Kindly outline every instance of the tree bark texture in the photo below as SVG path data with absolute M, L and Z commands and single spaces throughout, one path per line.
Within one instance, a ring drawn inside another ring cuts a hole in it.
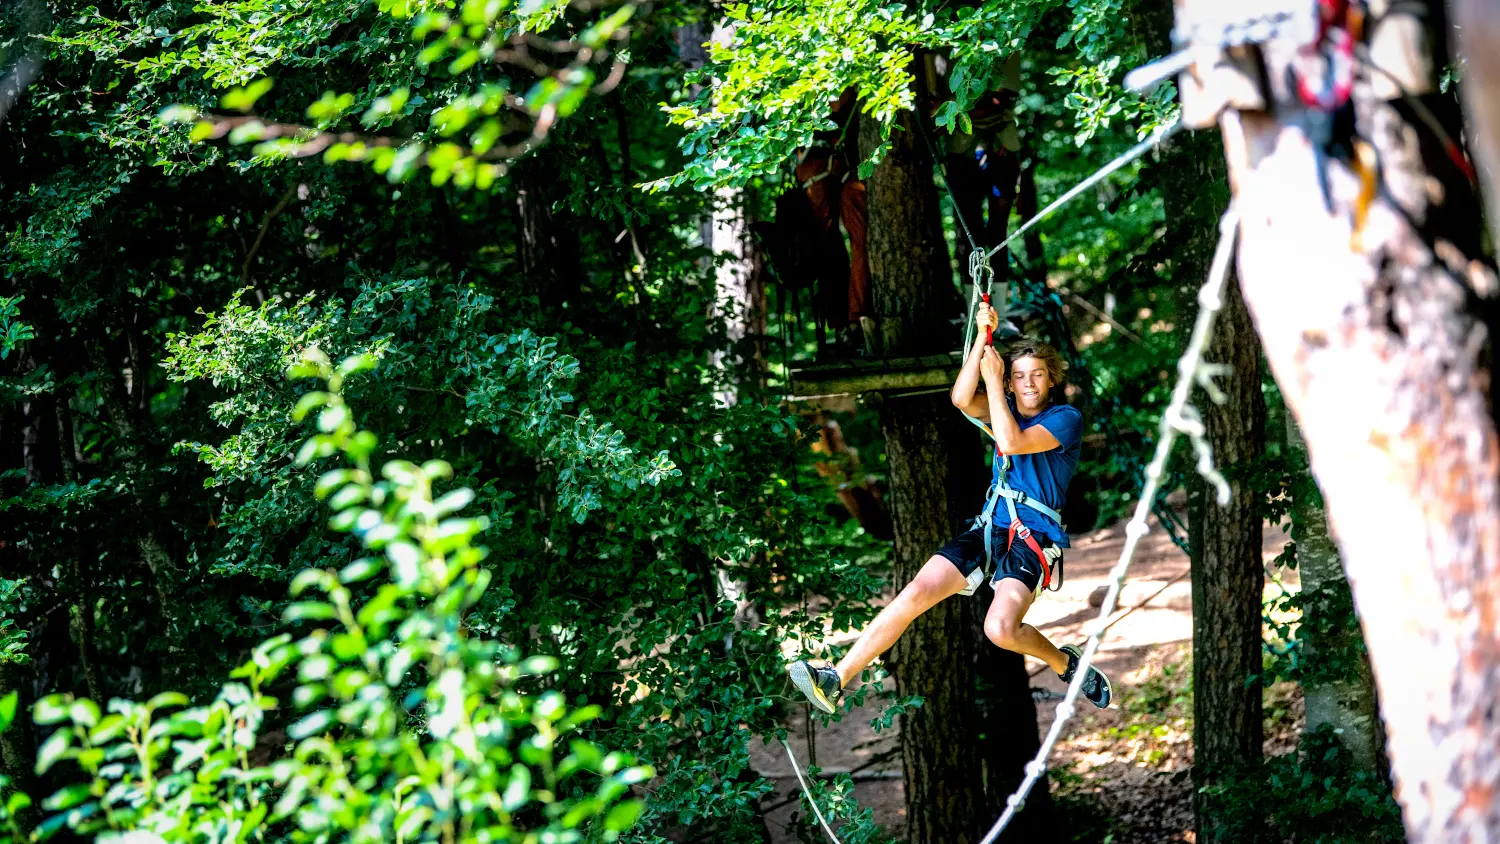
M 885 160 L 877 167 L 867 187 L 870 208 L 868 241 L 872 278 L 872 300 L 882 356 L 933 354 L 950 349 L 958 332 L 949 321 L 956 316 L 951 307 L 956 297 L 951 283 L 947 247 L 941 227 L 940 207 L 932 172 L 933 162 L 920 146 L 913 114 L 900 116 L 901 127 L 892 132 L 893 145 Z M 872 121 L 861 121 L 861 152 L 873 148 L 879 128 Z
M 1454 23 L 1451 31 L 1457 43 L 1455 52 L 1462 57 L 1464 70 L 1460 86 L 1466 113 L 1466 141 L 1474 156 L 1489 211 L 1488 217 L 1493 249 L 1500 245 L 1500 112 L 1500 49 L 1500 5 L 1488 0 L 1451 0 L 1449 5 Z
M 895 677 L 898 695 L 922 695 L 924 706 L 902 716 L 901 735 L 907 809 L 907 840 L 916 844 L 936 844 L 976 839 L 989 821 L 978 741 L 983 725 L 974 702 L 976 641 L 963 597 L 942 602 L 915 621 L 890 651 L 887 664 Z M 975 436 L 942 395 L 889 400 L 883 409 L 882 425 L 891 480 L 891 502 L 895 536 L 894 581 L 908 583 L 939 546 L 956 534 L 962 521 L 975 509 L 975 484 L 963 482 L 964 462 L 973 462 L 977 448 L 962 456 L 954 447 L 960 443 L 974 445 Z
M 1189 481 L 1189 542 L 1192 553 L 1193 641 L 1193 715 L 1195 824 L 1198 842 L 1230 842 L 1233 834 L 1224 826 L 1224 815 L 1200 789 L 1217 781 L 1225 771 L 1261 758 L 1263 737 L 1262 692 L 1262 597 L 1265 571 L 1262 556 L 1262 520 L 1255 489 L 1233 471 L 1248 466 L 1265 451 L 1264 406 L 1260 384 L 1259 348 L 1249 314 L 1236 284 L 1226 286 L 1225 300 L 1204 358 L 1230 368 L 1219 382 L 1228 399 L 1221 405 L 1204 398 L 1199 402 L 1216 466 L 1229 473 L 1231 493 L 1228 504 L 1219 506 L 1206 482 L 1195 475 Z
M 1305 703 L 1305 732 L 1310 733 L 1326 725 L 1337 731 L 1342 745 L 1357 767 L 1374 773 L 1383 767 L 1384 750 L 1373 678 L 1359 628 L 1338 623 L 1352 611 L 1352 596 L 1334 540 L 1329 531 L 1322 497 L 1310 477 L 1302 489 L 1294 491 L 1292 504 L 1298 567 L 1303 605 L 1299 636 L 1306 673 L 1301 682 Z M 1286 418 L 1286 438 L 1292 471 L 1307 472 L 1306 443 L 1291 417 Z M 1336 658 L 1338 665 L 1327 664 Z
M 925 705 L 902 716 L 902 744 L 907 806 L 907 840 L 916 844 L 963 841 L 977 837 L 989 822 L 976 737 L 982 728 L 974 704 L 974 653 L 977 646 L 962 600 L 946 600 L 916 620 L 892 649 L 888 660 L 900 695 L 922 694 Z M 954 333 L 944 306 L 953 296 L 931 160 L 921 149 L 909 113 L 888 157 L 876 168 L 869 182 L 869 237 L 873 304 L 884 354 L 929 354 L 949 348 Z M 978 436 L 941 395 L 888 399 L 881 411 L 891 483 L 891 507 L 895 533 L 894 578 L 899 583 L 907 582 L 977 508 L 981 483 Z M 875 126 L 861 128 L 861 146 L 867 151 L 875 144 Z
M 1500 687 L 1500 459 L 1490 394 L 1492 339 L 1486 324 L 1497 285 L 1491 268 L 1477 260 L 1480 217 L 1463 171 L 1447 160 L 1441 144 L 1379 76 L 1362 77 L 1353 94 L 1355 127 L 1379 160 L 1380 191 L 1364 210 L 1360 174 L 1340 155 L 1331 155 L 1308 138 L 1330 118 L 1305 106 L 1284 83 L 1297 46 L 1274 41 L 1262 48 L 1271 111 L 1228 112 L 1222 122 L 1227 155 L 1242 217 L 1238 259 L 1244 290 L 1281 389 L 1306 436 L 1311 464 L 1324 493 L 1375 670 L 1399 800 L 1411 842 L 1471 842 L 1500 840 L 1500 723 L 1494 705 Z M 1373 19 L 1372 52 L 1438 115 L 1452 117 L 1441 98 L 1430 96 L 1443 32 L 1438 4 L 1405 4 Z

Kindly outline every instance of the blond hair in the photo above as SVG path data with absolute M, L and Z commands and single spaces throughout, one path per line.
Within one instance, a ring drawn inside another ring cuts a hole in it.
M 1036 340 L 1024 338 L 1013 343 L 1008 347 L 1003 356 L 1005 363 L 1006 389 L 1009 389 L 1010 377 L 1013 363 L 1023 357 L 1032 357 L 1045 365 L 1054 388 L 1060 387 L 1064 383 L 1066 366 L 1056 349 L 1047 343 Z

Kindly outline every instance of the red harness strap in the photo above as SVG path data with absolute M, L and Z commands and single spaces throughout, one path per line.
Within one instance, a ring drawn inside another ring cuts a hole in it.
M 1013 545 L 1016 537 L 1019 536 L 1037 558 L 1042 570 L 1042 575 L 1040 588 L 1045 589 L 1050 584 L 1051 574 L 1051 568 L 1043 550 L 1029 528 L 1017 518 L 1012 521 L 1009 527 L 1006 550 L 1008 551 Z M 996 445 L 996 460 L 1003 460 L 1007 456 Z
M 1007 545 L 1007 552 L 1018 535 L 1036 556 L 1042 568 L 1042 576 L 1040 588 L 1045 589 L 1050 584 L 1051 570 L 1044 552 L 1029 528 L 1027 527 L 1018 518 L 1010 524 Z

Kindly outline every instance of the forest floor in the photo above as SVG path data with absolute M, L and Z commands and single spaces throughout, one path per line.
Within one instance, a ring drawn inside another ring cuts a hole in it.
M 1194 841 L 1190 786 L 1185 774 L 1192 762 L 1190 677 L 1191 673 L 1192 608 L 1188 558 L 1153 521 L 1152 530 L 1140 543 L 1112 626 L 1097 659 L 1114 683 L 1116 703 L 1102 712 L 1084 704 L 1055 749 L 1050 762 L 1050 787 L 1069 832 L 1054 840 L 1093 844 L 1153 844 Z M 882 704 L 874 700 L 814 735 L 816 761 L 826 773 L 853 772 L 856 800 L 874 811 L 876 821 L 899 841 L 906 821 L 899 744 L 899 726 L 877 733 L 870 727 Z M 1109 572 L 1118 559 L 1124 539 L 1123 523 L 1089 534 L 1076 534 L 1066 558 L 1064 587 L 1037 600 L 1027 619 L 1057 643 L 1082 642 L 1082 625 L 1096 617 Z M 756 769 L 777 784 L 776 792 L 763 800 L 773 844 L 799 842 L 793 819 L 804 811 L 796 798 L 798 785 L 781 746 L 759 744 L 751 750 Z M 1302 721 L 1302 702 L 1296 684 L 1283 683 L 1266 690 L 1266 753 L 1285 753 L 1295 747 Z M 1044 735 L 1053 721 L 1055 702 L 1049 694 L 1060 694 L 1066 686 L 1039 662 L 1027 660 L 1036 698 L 1039 731 Z M 805 708 L 786 723 L 801 764 L 808 765 Z M 1288 539 L 1276 526 L 1266 525 L 1263 555 L 1269 565 Z

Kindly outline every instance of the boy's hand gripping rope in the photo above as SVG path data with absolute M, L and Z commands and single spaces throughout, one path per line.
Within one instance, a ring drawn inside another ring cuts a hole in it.
M 1097 619 L 1084 629 L 1090 633 L 1063 701 L 1057 706 L 1055 718 L 1035 758 L 1026 765 L 1026 776 L 1017 791 L 1007 799 L 1005 809 L 980 844 L 992 844 L 1022 807 L 1030 790 L 1046 771 L 1046 762 L 1066 723 L 1075 712 L 1075 703 L 1107 627 L 1105 622 L 1114 611 L 1129 566 L 1140 539 L 1149 531 L 1147 520 L 1175 440 L 1179 432 L 1190 437 L 1199 456 L 1199 470 L 1215 484 L 1221 504 L 1227 502 L 1229 487 L 1213 468 L 1201 421 L 1188 403 L 1192 387 L 1206 378 L 1203 353 L 1220 307 L 1239 220 L 1237 210 L 1231 205 L 1220 220 L 1220 238 L 1208 276 L 1198 295 L 1200 308 L 1188 346 L 1178 365 L 1179 378 L 1161 421 L 1160 434 L 1152 461 L 1146 469 L 1146 482 L 1126 530 L 1126 539 L 1119 561 L 1111 571 L 1111 580 Z
M 982 299 L 986 304 L 990 303 L 995 279 L 995 274 L 988 255 L 980 248 L 975 247 L 969 254 L 969 271 L 971 279 L 971 299 L 963 339 L 962 355 L 968 355 L 972 341 L 973 324 L 978 302 Z M 999 298 L 1000 303 L 997 307 L 997 316 L 1002 317 L 1008 303 L 1008 284 L 1002 283 Z M 992 344 L 993 326 L 986 333 L 986 344 Z M 983 292 L 980 286 L 981 276 L 985 279 Z

